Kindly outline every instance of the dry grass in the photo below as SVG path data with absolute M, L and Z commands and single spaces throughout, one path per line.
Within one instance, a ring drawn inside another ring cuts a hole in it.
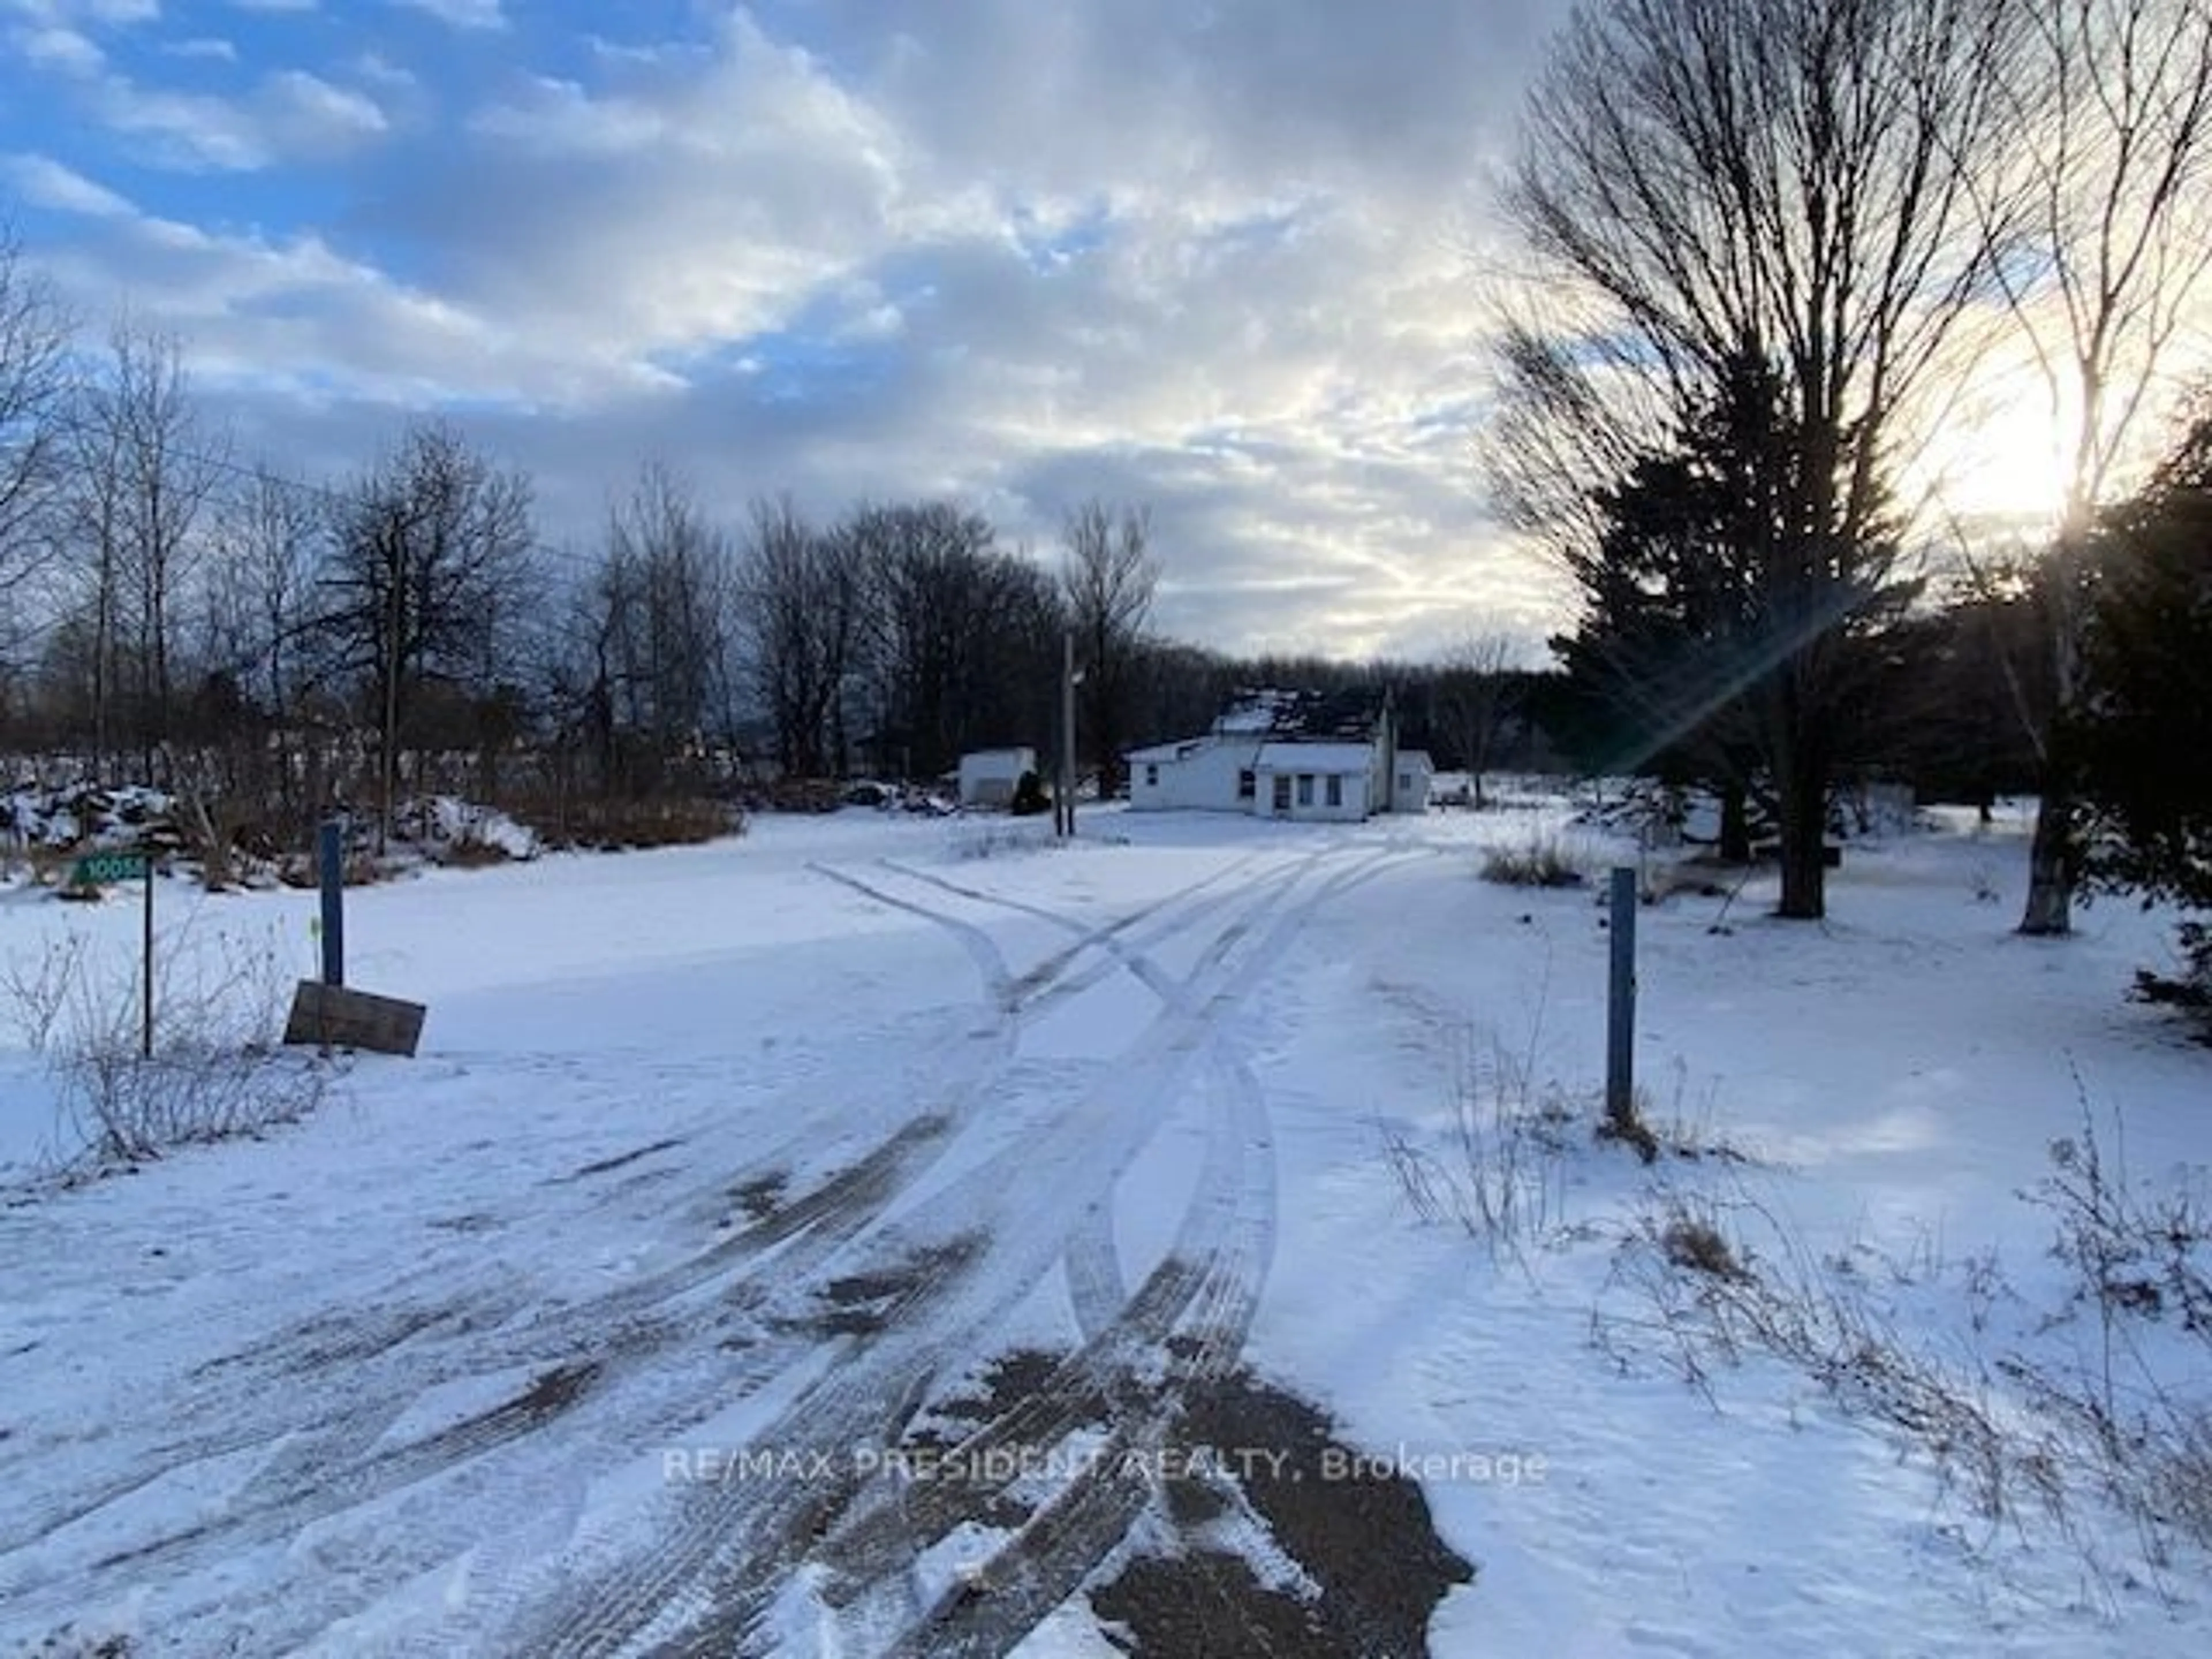
M 1443 1152 L 1425 1151 L 1395 1128 L 1384 1128 L 1382 1150 L 1413 1210 L 1425 1220 L 1455 1223 L 1496 1255 L 1521 1256 L 1529 1247 L 1542 1243 L 1565 1224 L 1567 1159 L 1572 1146 L 1573 1109 L 1559 1090 L 1535 1082 L 1532 1055 L 1516 1052 L 1494 1037 L 1486 1042 L 1464 1031 L 1456 1036 L 1450 1079 L 1450 1143 Z
M 2117 1126 L 2100 1133 L 2086 1109 L 2081 1132 L 2052 1145 L 2048 1175 L 2026 1197 L 2056 1223 L 2051 1255 L 2068 1270 L 2058 1304 L 2007 1283 L 1990 1256 L 1957 1276 L 1962 1328 L 1944 1333 L 1900 1329 L 1881 1285 L 1941 1291 L 1952 1278 L 1939 1258 L 1873 1256 L 1888 1271 L 1869 1277 L 1850 1253 L 1820 1259 L 1787 1218 L 1734 1178 L 1701 1194 L 1657 1188 L 1642 1200 L 1616 1256 L 1607 1298 L 1592 1316 L 1597 1345 L 1622 1362 L 1655 1354 L 1716 1402 L 1716 1376 L 1750 1354 L 1778 1359 L 1814 1382 L 1843 1413 L 1884 1427 L 1928 1457 L 1941 1482 L 1989 1523 L 2048 1525 L 2101 1578 L 2121 1583 L 2142 1569 L 2111 1560 L 2115 1540 L 2132 1536 L 2153 1574 L 2179 1568 L 2184 1551 L 2212 1552 L 2212 1209 L 2199 1172 L 2155 1191 L 2125 1176 Z M 1992 1306 L 2018 1307 L 2024 1321 L 2009 1346 L 1988 1352 Z
M 0 1003 L 54 1080 L 60 1133 L 51 1172 L 69 1180 L 155 1159 L 180 1146 L 258 1134 L 313 1112 L 328 1091 L 328 1068 L 277 1045 L 292 981 L 273 943 L 260 947 L 224 935 L 210 941 L 167 943 L 154 962 L 155 1021 L 147 1053 L 142 968 L 100 962 L 76 939 L 50 944 L 38 957 L 10 957 L 0 975 Z
M 1539 833 L 1518 842 L 1498 845 L 1486 851 L 1480 870 L 1483 880 L 1504 885 L 1553 889 L 1582 886 L 1589 878 L 1583 860 L 1556 833 Z

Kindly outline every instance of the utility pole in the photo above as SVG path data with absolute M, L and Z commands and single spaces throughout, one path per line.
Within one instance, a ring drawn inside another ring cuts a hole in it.
M 1075 676 L 1073 630 L 1064 630 L 1060 708 L 1060 751 L 1055 817 L 1055 829 L 1061 837 L 1072 837 L 1074 833 L 1074 799 L 1077 767 L 1075 757 Z
M 377 840 L 377 857 L 386 856 L 392 828 L 398 765 L 397 750 L 399 704 L 399 678 L 404 660 L 400 634 L 405 620 L 406 544 L 404 537 L 395 537 L 394 558 L 390 568 L 391 603 L 387 617 L 381 763 L 381 795 Z

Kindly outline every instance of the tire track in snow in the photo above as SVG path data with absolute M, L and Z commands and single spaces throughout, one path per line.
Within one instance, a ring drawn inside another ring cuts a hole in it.
M 1164 1116 L 1176 1084 L 1202 1058 L 1216 1031 L 1320 904 L 1378 871 L 1397 854 L 1370 856 L 1290 905 L 1304 869 L 1270 886 L 1265 899 L 1218 934 L 1201 955 L 1185 998 L 1152 1021 L 1078 1112 L 1049 1128 L 1045 1144 L 1030 1143 L 994 1157 L 935 1197 L 906 1224 L 925 1238 L 932 1224 L 974 1226 L 978 1215 L 1000 1220 L 982 1258 L 933 1283 L 915 1313 L 935 1317 L 891 1330 L 878 1347 L 827 1380 L 750 1443 L 823 1460 L 827 1479 L 806 1483 L 682 1488 L 665 1504 L 671 1516 L 649 1548 L 626 1547 L 617 1540 L 580 1549 L 547 1571 L 564 1582 L 520 1628 L 502 1633 L 506 1650 L 535 1654 L 596 1654 L 676 1642 L 706 1622 L 720 1632 L 748 1626 L 764 1607 L 792 1559 L 832 1524 L 860 1489 L 847 1454 L 877 1444 L 882 1399 L 898 1391 L 896 1378 L 933 1366 L 945 1352 L 967 1352 L 1055 1261 L 1065 1240 L 1018 1225 L 1038 1218 L 1009 1212 L 1004 1195 L 1023 1176 L 1062 1206 L 1107 1194 Z M 1209 1353 L 1239 1321 L 1212 1311 L 1201 1323 L 1197 1351 Z M 1208 1308 L 1253 1304 L 1257 1290 L 1229 1293 L 1201 1283 L 1200 1296 Z M 1273 924 L 1233 963 L 1231 953 L 1271 914 Z M 1238 1267 L 1231 1277 L 1249 1278 L 1255 1269 Z
M 1227 1061 L 1233 1103 L 1223 1117 L 1240 1154 L 1228 1169 L 1236 1197 L 1216 1236 L 1192 1249 L 1181 1241 L 1147 1283 L 1169 1279 L 1173 1314 L 1146 1357 L 1164 1359 L 1163 1377 L 1140 1364 L 1126 1369 L 1109 1388 L 1115 1407 L 1108 1439 L 1007 1542 L 968 1573 L 896 1638 L 887 1652 L 899 1659 L 935 1659 L 936 1656 L 1005 1653 L 1072 1595 L 1120 1542 L 1153 1496 L 1153 1480 L 1183 1413 L 1185 1390 L 1234 1370 L 1264 1291 L 1275 1240 L 1276 1195 L 1273 1139 L 1263 1094 L 1248 1066 Z M 927 1542 L 943 1538 L 963 1516 L 952 1510 L 931 1515 Z M 1079 1424 L 1049 1419 L 1033 1431 L 1048 1446 Z
M 968 948 L 988 995 L 988 1052 L 961 1066 L 929 1109 L 818 1188 L 688 1260 L 512 1331 L 505 1322 L 527 1305 L 520 1293 L 483 1307 L 401 1306 L 377 1325 L 317 1316 L 268 1348 L 210 1363 L 193 1380 L 194 1403 L 228 1425 L 197 1439 L 168 1440 L 154 1458 L 30 1516 L 0 1543 L 0 1559 L 190 1467 L 271 1445 L 276 1456 L 238 1492 L 222 1527 L 191 1528 L 107 1558 L 98 1565 L 137 1565 L 202 1556 L 228 1536 L 274 1537 L 428 1477 L 542 1426 L 506 1402 L 421 1441 L 360 1457 L 422 1392 L 454 1381 L 537 1364 L 565 1376 L 577 1355 L 614 1343 L 628 1364 L 650 1363 L 681 1340 L 688 1328 L 644 1316 L 770 1251 L 778 1280 L 806 1275 L 864 1227 L 918 1175 L 993 1092 L 988 1085 L 1011 1060 L 1024 1002 L 994 943 L 972 925 L 908 906 L 955 934 Z M 362 1403 L 331 1413 L 330 1401 L 289 1386 L 272 1390 L 273 1372 L 293 1378 L 388 1359 L 399 1346 L 450 1325 L 465 1334 L 493 1328 L 488 1340 L 417 1362 L 369 1368 L 350 1391 Z M 1120 916 L 1102 933 L 1129 928 L 1179 901 L 1176 891 Z M 597 1382 L 560 1392 L 565 1411 L 601 1389 Z M 1044 999 L 1055 975 L 1031 975 L 1028 1001 Z M 228 1371 L 228 1399 L 210 1401 L 207 1382 Z M 20 1576 L 0 1571 L 0 1583 L 14 1601 L 23 1587 Z M 701 1389 L 721 1399 L 732 1379 L 724 1373 Z
M 276 1513 L 264 1512 L 225 1534 L 227 1540 L 282 1538 L 307 1522 L 343 1514 L 391 1492 L 431 1479 L 461 1462 L 529 1436 L 543 1425 L 546 1416 L 526 1417 L 511 1399 L 459 1425 L 349 1465 L 324 1462 L 312 1501 Z M 987 933 L 969 927 L 963 934 L 1003 1024 L 1009 1050 L 1021 1016 L 1048 1004 L 1067 967 L 1088 946 L 1086 939 L 1046 966 L 1048 972 L 1027 974 L 1021 993 Z M 627 1334 L 615 1346 L 617 1362 L 584 1367 L 562 1365 L 531 1381 L 522 1398 L 565 1413 L 602 1394 L 647 1357 Z M 707 1402 L 688 1419 L 662 1412 L 651 1423 L 631 1422 L 626 1437 L 596 1436 L 615 1462 L 647 1436 L 668 1437 L 732 1396 L 750 1393 L 782 1367 L 762 1364 L 757 1353 L 738 1370 L 708 1379 L 696 1392 Z M 765 1263 L 781 1281 L 799 1266 L 817 1267 L 852 1230 L 816 1226 L 800 1235 L 810 1249 L 805 1265 L 787 1249 Z M 812 1206 L 802 1199 L 770 1218 L 776 1225 L 750 1230 L 746 1237 L 793 1231 L 799 1220 L 819 1221 L 811 1206 L 842 1221 L 854 1218 L 843 1206 Z M 1091 933 L 1103 939 L 1129 931 L 1194 890 L 1188 888 L 1124 915 Z M 1158 934 L 1168 939 L 1193 929 L 1197 917 L 1185 911 L 1172 916 Z M 544 1490 L 548 1479 L 512 1471 L 504 1477 L 508 1487 Z M 873 1192 L 870 1215 L 898 1189 L 895 1183 Z M 495 1583 L 478 1587 L 483 1601 L 507 1601 Z M 816 1338 L 781 1345 L 793 1352 L 820 1346 Z M 172 1540 L 169 1548 L 203 1547 L 207 1540 Z M 991 1098 L 996 1091 L 976 1085 L 971 1093 L 975 1102 Z M 336 1452 L 344 1435 L 335 1431 L 323 1452 Z M 605 1308 L 604 1299 L 574 1310 L 586 1315 Z M 494 1567 L 497 1577 L 512 1577 L 510 1561 Z M 668 1347 L 676 1333 L 663 1333 L 654 1349 Z M 380 1431 L 393 1415 L 387 1409 L 374 1425 Z M 945 920 L 920 906 L 908 907 L 933 920 Z M 1218 872 L 1196 885 L 1207 886 L 1222 878 Z M 425 1570 L 441 1558 L 434 1556 L 418 1565 Z M 302 1468 L 313 1468 L 313 1458 L 302 1458 Z
M 822 1553 L 836 1566 L 824 1598 L 845 1608 L 848 1648 L 885 1624 L 886 1604 L 911 1599 L 911 1566 L 963 1521 L 985 1524 L 1024 1465 L 1018 1453 L 1048 1451 L 1087 1424 L 1111 1415 L 1109 1441 L 1012 1539 L 906 1626 L 890 1651 L 915 1655 L 1004 1652 L 1076 1589 L 1125 1534 L 1152 1495 L 1140 1471 L 1155 1467 L 1183 1412 L 1183 1389 L 1233 1370 L 1263 1291 L 1274 1239 L 1273 1133 L 1263 1091 L 1247 1062 L 1218 1051 L 1214 1082 L 1225 1087 L 1231 1108 L 1212 1116 L 1206 1170 L 1169 1254 L 1119 1315 L 1099 1319 L 1101 1292 L 1121 1276 L 1107 1206 L 1087 1210 L 1071 1235 L 1066 1266 L 1083 1344 L 1034 1395 L 946 1455 L 952 1468 L 1006 1471 L 1006 1478 L 935 1483 L 860 1505 Z M 1127 1343 L 1134 1333 L 1139 1357 L 1167 1349 L 1170 1387 L 1150 1387 Z M 1182 989 L 1154 975 L 1139 975 L 1167 1000 Z M 1380 872 L 1380 865 L 1345 879 L 1340 892 Z M 1237 1192 L 1229 1217 L 1221 1215 L 1224 1191 Z
M 1037 1390 L 975 1431 L 945 1454 L 946 1466 L 983 1474 L 904 1486 L 894 1479 L 878 1480 L 817 1554 L 831 1571 L 823 1597 L 834 1606 L 862 1605 L 848 1620 L 856 1647 L 866 1631 L 883 1628 L 884 1588 L 910 1590 L 906 1577 L 919 1557 L 966 1521 L 985 1525 L 1030 1466 L 1091 1425 L 1126 1438 L 1159 1386 L 1160 1358 L 1172 1339 L 1196 1345 L 1209 1355 L 1208 1368 L 1232 1365 L 1262 1293 L 1273 1250 L 1276 1201 L 1272 1133 L 1262 1093 L 1248 1067 L 1218 1054 L 1211 1071 L 1207 1143 L 1197 1188 L 1166 1253 L 1134 1295 L 1085 1334 L 1079 1346 L 1056 1364 Z M 977 1570 L 977 1579 L 996 1583 L 1012 1577 L 1027 1558 L 1010 1545 Z

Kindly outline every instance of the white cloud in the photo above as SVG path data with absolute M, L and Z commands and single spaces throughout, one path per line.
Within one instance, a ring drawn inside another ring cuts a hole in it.
M 7 158 L 4 170 L 15 191 L 27 204 L 46 210 L 89 217 L 128 217 L 136 212 L 131 204 L 124 198 L 47 156 L 33 155 L 21 155 Z
M 455 28 L 465 30 L 501 30 L 508 27 L 501 0 L 392 0 L 394 3 L 421 12 Z
M 141 143 L 151 161 L 189 170 L 255 171 L 283 162 L 295 164 L 346 155 L 379 138 L 389 127 L 381 108 L 369 97 L 296 70 L 267 75 L 251 93 L 240 98 L 163 91 L 115 76 L 102 82 L 94 107 L 104 126 Z
M 28 20 L 35 26 L 76 28 L 115 27 L 133 26 L 155 21 L 161 15 L 160 0 L 0 0 L 1 7 Z
M 1066 505 L 1091 493 L 1155 503 L 1168 624 L 1222 642 L 1339 650 L 1402 647 L 1477 609 L 1542 630 L 1556 591 L 1482 519 L 1465 440 L 1474 395 L 1472 280 L 1449 234 L 1510 112 L 1528 12 L 1435 0 L 1358 13 L 1318 0 L 1222 0 L 1204 11 L 1158 0 L 914 0 L 895 19 L 858 0 L 810 0 L 806 50 L 737 9 L 703 41 L 604 43 L 552 75 L 519 31 L 514 71 L 390 183 L 343 255 L 319 236 L 240 241 L 145 217 L 78 249 L 72 273 L 88 289 L 103 268 L 149 286 L 245 409 L 312 394 L 334 426 L 465 402 L 539 477 L 550 533 L 596 522 L 604 489 L 648 451 L 688 467 L 735 514 L 749 495 L 787 488 L 823 513 L 863 495 L 954 492 L 1048 546 Z M 299 75 L 271 77 L 238 106 L 147 100 L 135 131 L 171 160 L 232 167 L 343 153 L 390 135 L 393 105 Z M 393 281 L 367 251 L 387 235 L 409 248 L 414 283 Z M 356 83 L 417 91 L 404 64 Z
M 352 72 L 360 80 L 395 92 L 411 94 L 420 90 L 422 82 L 412 71 L 393 62 L 381 53 L 371 52 L 362 54 L 352 62 Z
M 226 39 L 203 36 L 177 40 L 166 44 L 163 50 L 172 56 L 187 59 L 232 63 L 238 62 L 238 52 L 234 45 Z
M 776 46 L 742 14 L 731 22 L 721 56 L 708 64 L 640 64 L 618 84 L 592 91 L 573 82 L 533 77 L 476 114 L 470 130 L 481 146 L 465 178 L 426 190 L 415 204 L 430 234 L 455 250 L 465 286 L 486 307 L 564 328 L 585 318 L 594 337 L 640 357 L 737 338 L 785 323 L 818 291 L 897 246 L 908 198 L 900 183 L 902 138 L 806 54 Z
M 85 79 L 98 75 L 106 66 L 106 53 L 90 36 L 76 29 L 56 25 L 44 25 L 18 29 L 9 38 L 16 54 L 32 69 Z

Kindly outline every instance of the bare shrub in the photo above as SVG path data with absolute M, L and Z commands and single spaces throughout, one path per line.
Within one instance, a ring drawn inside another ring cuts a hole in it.
M 1656 1351 L 1711 1400 L 1714 1372 L 1754 1352 L 1780 1359 L 1811 1378 L 1848 1414 L 1881 1423 L 1925 1450 L 1947 1487 L 1963 1492 L 1974 1512 L 1992 1522 L 2036 1513 L 2064 1522 L 2063 1451 L 2050 1430 L 2006 1409 L 1987 1368 L 1946 1361 L 1904 1337 L 1858 1278 L 1816 1260 L 1795 1226 L 1738 1183 L 1720 1195 L 1656 1191 L 1639 1206 L 1614 1264 L 1613 1285 L 1630 1293 L 1626 1313 L 1600 1307 L 1592 1318 L 1599 1346 L 1625 1364 L 1637 1353 Z
M 1637 1091 L 1618 1109 L 1609 1106 L 1595 1127 L 1597 1140 L 1626 1146 L 1647 1165 L 1656 1162 L 1661 1153 L 1661 1140 L 1649 1123 L 1642 1091 Z
M 1565 1223 L 1565 1164 L 1571 1144 L 1574 1111 L 1561 1090 L 1535 1084 L 1531 1054 L 1516 1053 L 1494 1038 L 1483 1043 L 1463 1033 L 1455 1044 L 1450 1081 L 1449 1152 L 1426 1152 L 1394 1127 L 1383 1129 L 1383 1152 L 1415 1213 L 1430 1222 L 1448 1221 L 1462 1226 L 1493 1255 L 1520 1255 L 1529 1245 L 1545 1241 Z
M 635 850 L 701 843 L 744 832 L 746 823 L 744 811 L 732 803 L 711 798 L 686 796 L 637 800 L 601 798 L 532 798 L 517 802 L 508 809 L 517 821 L 532 830 L 546 847 L 565 850 Z
M 2212 1550 L 2212 1212 L 2200 1170 L 2184 1171 L 2162 1188 L 2146 1188 L 2126 1174 L 2124 1127 L 2115 1113 L 2110 1131 L 2101 1132 L 2077 1076 L 2083 1118 L 2080 1133 L 2052 1143 L 2048 1173 L 2022 1197 L 2050 1214 L 2056 1226 L 2051 1254 L 2070 1270 L 2070 1313 L 2094 1322 L 2088 1363 L 2064 1364 L 2016 1357 L 2008 1369 L 2042 1410 L 2067 1422 L 2094 1455 L 2108 1492 L 2136 1521 L 2157 1559 L 2165 1556 L 2169 1534 Z
M 112 1031 L 81 1046 L 63 1059 L 57 1073 L 63 1087 L 62 1110 L 82 1151 L 71 1171 L 147 1162 L 181 1146 L 259 1134 L 312 1113 L 328 1090 L 329 1073 L 305 1055 L 251 1050 L 202 1040 L 179 1041 L 142 1056 L 136 1036 Z
M 1013 822 L 988 823 L 963 825 L 952 839 L 952 849 L 957 856 L 966 860 L 981 860 L 1061 849 L 1070 843 L 1052 835 L 1047 826 L 1025 820 Z
M 515 855 L 502 842 L 474 830 L 465 830 L 441 847 L 436 854 L 436 862 L 448 867 L 468 869 L 493 867 L 512 862 Z
M 1711 1222 L 1701 1217 L 1682 1215 L 1671 1218 L 1660 1231 L 1658 1242 L 1670 1264 L 1717 1279 L 1743 1278 L 1747 1270 L 1739 1263 L 1725 1237 Z
M 0 991 L 28 1050 L 44 1055 L 61 1020 L 77 993 L 83 978 L 87 941 L 82 934 L 70 933 L 47 937 L 36 954 L 11 953 L 0 970 Z
M 155 961 L 155 1023 L 148 1045 L 143 965 L 105 974 L 78 937 L 52 943 L 36 962 L 11 963 L 0 987 L 34 1048 L 45 1056 L 56 1088 L 62 1134 L 55 1172 L 72 1177 L 155 1158 L 174 1147 L 260 1133 L 314 1110 L 328 1091 L 331 1072 L 316 1060 L 277 1046 L 291 983 L 272 939 L 258 944 L 224 933 L 200 939 L 189 934 L 170 942 Z
M 2149 1564 L 2170 1566 L 2177 1544 L 2212 1547 L 2212 1214 L 2198 1171 L 2154 1189 L 2127 1179 L 2118 1127 L 2101 1132 L 2085 1104 L 2081 1131 L 2051 1146 L 2049 1173 L 2022 1197 L 2050 1213 L 2057 1226 L 2051 1254 L 2067 1268 L 2063 1306 L 2041 1310 L 2003 1279 L 1990 1255 L 1968 1262 L 1960 1281 L 1972 1335 L 1947 1353 L 1932 1339 L 1901 1334 L 1849 1255 L 1818 1261 L 1793 1225 L 1738 1184 L 1716 1196 L 1658 1191 L 1645 1198 L 1614 1263 L 1613 1286 L 1630 1291 L 1628 1312 L 1601 1309 L 1592 1317 L 1600 1344 L 1618 1358 L 1655 1350 L 1711 1398 L 1714 1370 L 1751 1352 L 1778 1358 L 1814 1381 L 1844 1412 L 1885 1425 L 1927 1454 L 1942 1478 L 1990 1522 L 2039 1517 L 2053 1525 L 2101 1572 L 2099 1544 L 2072 1519 L 2083 1497 L 2100 1496 L 2131 1524 Z M 2027 1318 L 2020 1345 L 1987 1358 L 1980 1348 L 1998 1304 L 2016 1304 Z M 1887 1263 L 1892 1284 L 1935 1284 L 1945 1277 L 1940 1260 L 1917 1257 Z M 2051 1334 L 2086 1320 L 2087 1344 L 2051 1343 Z
M 1519 887 L 1561 888 L 1581 886 L 1588 878 L 1583 860 L 1555 832 L 1537 832 L 1515 842 L 1498 844 L 1486 851 L 1480 872 L 1484 881 Z

